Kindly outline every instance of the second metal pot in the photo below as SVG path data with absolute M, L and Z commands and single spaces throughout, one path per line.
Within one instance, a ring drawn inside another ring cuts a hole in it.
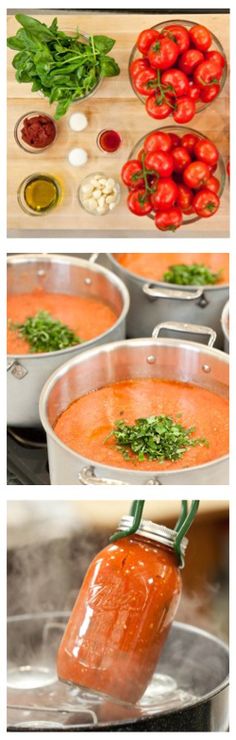
M 221 314 L 224 306 L 229 296 L 229 284 L 221 284 L 210 286 L 180 286 L 158 281 L 152 281 L 135 274 L 125 268 L 119 263 L 115 254 L 108 254 L 104 263 L 120 277 L 129 291 L 130 297 L 130 307 L 127 318 L 127 335 L 131 338 L 139 336 L 150 336 L 154 324 L 169 321 L 177 321 L 203 325 L 212 327 L 217 333 L 216 347 L 223 349 L 224 339 L 221 323 Z

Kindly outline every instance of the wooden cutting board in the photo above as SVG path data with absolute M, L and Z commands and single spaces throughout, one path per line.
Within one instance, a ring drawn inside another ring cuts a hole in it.
M 38 93 L 31 93 L 31 84 L 17 84 L 11 62 L 15 52 L 8 50 L 8 236 L 95 237 L 133 237 L 170 238 L 170 234 L 158 231 L 148 217 L 138 218 L 129 212 L 126 205 L 127 190 L 123 187 L 120 204 L 107 215 L 98 217 L 85 212 L 78 203 L 77 192 L 81 180 L 89 173 L 98 171 L 119 178 L 120 170 L 135 143 L 144 135 L 155 128 L 161 128 L 163 124 L 147 116 L 143 103 L 135 96 L 129 81 L 128 70 L 129 55 L 140 30 L 172 18 L 170 14 L 141 14 L 82 12 L 61 13 L 54 11 L 53 15 L 60 16 L 59 27 L 66 32 L 72 33 L 79 29 L 84 32 L 109 35 L 117 40 L 112 53 L 121 67 L 121 74 L 117 77 L 104 80 L 93 97 L 82 103 L 74 103 L 67 115 L 58 122 L 58 135 L 55 143 L 43 153 L 28 154 L 18 146 L 14 138 L 14 126 L 19 117 L 33 110 L 52 114 L 54 108 Z M 22 180 L 33 173 L 48 173 L 58 177 L 63 184 L 64 197 L 62 203 L 52 212 L 38 217 L 25 214 L 18 205 L 17 191 Z M 229 154 L 229 83 L 228 78 L 221 95 L 202 112 L 196 115 L 190 125 L 211 138 L 219 148 L 226 164 Z M 183 225 L 171 238 L 210 237 L 229 237 L 229 202 L 228 177 L 226 183 L 219 212 L 211 219 L 202 219 L 191 225 Z M 186 15 L 186 19 L 202 23 L 210 28 L 219 39 L 229 60 L 229 14 L 203 13 Z M 116 155 L 103 154 L 96 145 L 97 133 L 104 128 L 114 128 L 120 132 L 123 143 Z M 85 148 L 89 156 L 87 164 L 79 169 L 71 166 L 68 161 L 68 150 L 77 146 Z M 87 128 L 79 133 L 71 132 L 68 123 L 70 114 L 76 110 L 86 113 L 89 123 Z M 11 13 L 8 17 L 8 35 L 13 36 L 19 26 Z M 52 21 L 52 14 L 45 13 L 33 16 L 48 24 Z M 185 15 L 174 13 L 173 18 L 182 20 Z M 172 118 L 164 120 L 163 125 L 172 125 Z

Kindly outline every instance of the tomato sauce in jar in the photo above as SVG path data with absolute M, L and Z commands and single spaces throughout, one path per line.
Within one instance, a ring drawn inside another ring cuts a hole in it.
M 63 681 L 100 692 L 125 703 L 136 703 L 143 695 L 155 671 L 160 654 L 178 607 L 181 593 L 181 580 L 180 567 L 173 547 L 176 534 L 173 530 L 143 520 L 137 532 L 110 544 L 95 557 L 88 570 L 73 609 L 58 651 L 57 664 L 58 677 Z M 127 529 L 132 523 L 133 517 L 123 517 L 118 529 Z M 183 554 L 188 542 L 185 538 L 181 545 Z

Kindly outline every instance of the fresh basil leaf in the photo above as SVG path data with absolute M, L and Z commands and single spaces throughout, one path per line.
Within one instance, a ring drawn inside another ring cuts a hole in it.
M 106 56 L 101 59 L 101 69 L 100 67 L 101 75 L 102 77 L 106 77 L 115 76 L 119 75 L 120 71 L 119 65 L 117 63 L 112 57 L 106 57 Z
M 55 17 L 52 22 L 50 26 L 49 25 L 49 29 L 53 34 L 57 34 L 58 30 L 58 24 L 57 17 Z
M 37 36 L 41 36 L 42 38 L 49 39 L 53 38 L 53 34 L 47 26 L 36 19 L 28 15 L 19 13 L 15 17 L 18 22 L 22 25 L 25 30 L 31 32 Z
M 25 48 L 25 44 L 23 40 L 16 35 L 15 37 L 8 37 L 7 40 L 7 44 L 8 48 L 10 48 L 14 50 L 24 50 Z
M 97 50 L 102 54 L 107 54 L 113 47 L 115 43 L 115 40 L 106 36 L 100 35 L 95 35 L 91 38 L 93 38 L 94 45 Z
M 56 120 L 60 119 L 67 111 L 70 105 L 72 98 L 70 97 L 60 100 L 59 102 L 56 109 L 55 116 L 54 116 Z
M 39 78 L 35 78 L 31 88 L 32 93 L 33 92 L 34 92 L 38 91 L 42 89 L 42 84 Z
M 25 51 L 20 51 L 19 53 L 14 56 L 12 63 L 13 67 L 16 69 L 23 66 L 29 59 L 29 52 L 24 50 Z

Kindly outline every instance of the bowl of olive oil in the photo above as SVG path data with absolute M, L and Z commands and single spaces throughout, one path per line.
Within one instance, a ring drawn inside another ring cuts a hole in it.
M 19 205 L 27 214 L 35 216 L 46 214 L 58 205 L 62 198 L 62 190 L 59 181 L 53 176 L 46 174 L 40 174 L 36 173 L 29 176 L 20 184 L 17 195 Z

